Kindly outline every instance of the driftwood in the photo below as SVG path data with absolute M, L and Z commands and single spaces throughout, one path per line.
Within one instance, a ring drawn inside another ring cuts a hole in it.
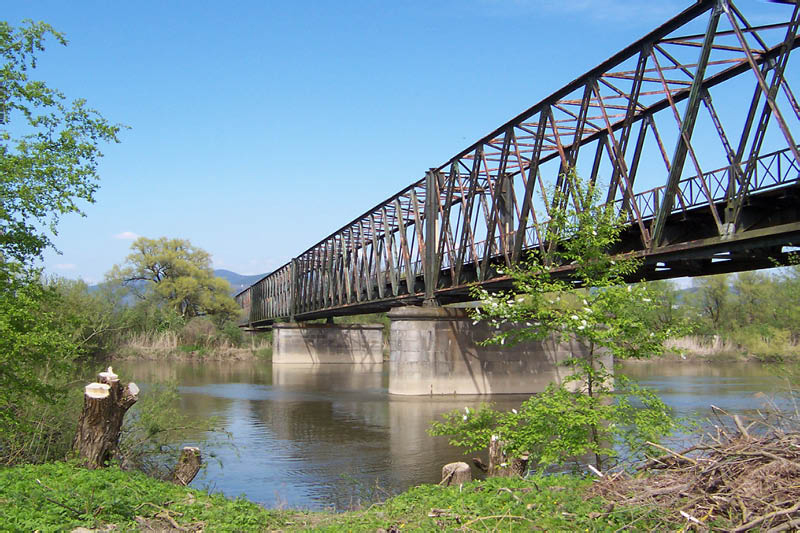
M 648 506 L 659 509 L 670 524 L 683 524 L 698 530 L 712 529 L 740 533 L 751 530 L 775 532 L 797 529 L 800 524 L 800 434 L 793 428 L 789 431 L 764 424 L 755 431 L 737 416 L 732 416 L 735 430 L 717 425 L 717 434 L 706 434 L 702 442 L 685 450 L 675 451 L 664 446 L 648 443 L 650 447 L 667 453 L 643 463 L 640 475 L 633 476 L 622 473 L 597 480 L 591 491 L 616 505 Z
M 84 404 L 73 443 L 73 451 L 84 460 L 87 467 L 92 469 L 104 467 L 116 451 L 118 444 L 124 415 L 138 399 L 139 388 L 133 381 L 124 388 L 110 366 L 106 372 L 99 372 L 97 382 L 85 385 Z
M 479 469 L 484 472 L 488 472 L 488 466 L 481 458 L 477 457 L 473 457 L 472 460 L 473 464 Z
M 189 484 L 196 476 L 202 465 L 202 459 L 200 449 L 196 447 L 184 447 L 182 451 L 177 464 L 171 475 L 171 482 L 185 486 Z
M 529 458 L 527 454 L 521 456 L 516 458 L 508 458 L 504 449 L 505 443 L 497 438 L 496 436 L 492 436 L 489 446 L 489 457 L 488 476 L 493 477 L 524 477 L 527 471 Z
M 457 486 L 472 481 L 471 469 L 467 463 L 463 462 L 456 462 L 445 465 L 442 469 L 442 480 L 439 485 L 448 486 Z

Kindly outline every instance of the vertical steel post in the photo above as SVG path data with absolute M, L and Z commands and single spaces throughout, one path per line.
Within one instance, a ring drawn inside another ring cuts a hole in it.
M 295 308 L 297 296 L 297 285 L 298 281 L 297 270 L 297 258 L 292 258 L 290 265 L 290 283 L 289 306 L 289 322 L 295 322 Z
M 436 242 L 437 234 L 437 222 L 439 195 L 436 169 L 429 169 L 425 176 L 425 196 L 424 219 L 425 228 L 424 259 L 424 281 L 425 289 L 424 306 L 437 306 L 435 292 L 438 279 L 437 257 L 438 247 Z

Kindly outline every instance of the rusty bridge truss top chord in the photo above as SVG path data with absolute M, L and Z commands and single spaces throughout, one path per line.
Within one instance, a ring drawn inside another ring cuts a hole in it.
M 782 5 L 779 19 L 752 23 L 731 0 L 701 0 L 636 42 L 493 131 L 417 181 L 333 233 L 236 296 L 240 305 L 249 312 L 243 322 L 255 328 L 288 319 L 309 319 L 386 310 L 394 306 L 431 301 L 443 303 L 469 300 L 469 285 L 509 286 L 501 268 L 546 247 L 543 237 L 557 188 L 571 202 L 571 180 L 564 179 L 565 170 L 574 168 L 589 182 L 607 186 L 607 199 L 630 221 L 617 253 L 633 252 L 645 259 L 639 279 L 656 279 L 767 267 L 786 259 L 785 246 L 800 242 L 800 214 L 797 209 L 800 151 L 792 133 L 800 123 L 800 108 L 788 81 L 792 76 L 791 53 L 799 44 L 800 5 Z

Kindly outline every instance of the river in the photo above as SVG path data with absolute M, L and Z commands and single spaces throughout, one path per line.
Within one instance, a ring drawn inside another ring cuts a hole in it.
M 134 380 L 145 389 L 148 384 L 173 380 L 179 384 L 181 410 L 191 415 L 219 417 L 232 438 L 202 452 L 212 460 L 192 484 L 235 497 L 240 495 L 270 508 L 344 509 L 378 496 L 401 491 L 418 483 L 439 482 L 441 467 L 448 462 L 468 459 L 442 437 L 432 437 L 425 433 L 430 421 L 446 411 L 476 406 L 485 400 L 507 409 L 518 406 L 527 396 L 511 395 L 492 396 L 402 397 L 387 394 L 388 377 L 386 365 L 273 365 L 261 361 L 233 362 L 126 361 L 114 365 L 123 380 Z M 701 364 L 659 361 L 629 364 L 623 371 L 641 384 L 653 388 L 680 416 L 710 416 L 710 404 L 735 412 L 753 411 L 763 403 L 762 394 L 772 395 L 782 387 L 782 381 L 759 364 Z

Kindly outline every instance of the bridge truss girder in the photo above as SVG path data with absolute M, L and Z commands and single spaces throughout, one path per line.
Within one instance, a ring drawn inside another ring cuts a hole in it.
M 580 209 L 565 170 L 575 167 L 589 182 L 607 186 L 607 199 L 628 219 L 628 227 L 617 253 L 631 252 L 646 258 L 638 278 L 655 279 L 727 271 L 766 267 L 786 258 L 781 247 L 800 240 L 797 202 L 800 153 L 793 133 L 800 120 L 800 108 L 786 76 L 792 51 L 799 46 L 800 5 L 786 6 L 784 18 L 754 27 L 731 0 L 702 0 L 612 57 L 511 120 L 398 193 L 336 231 L 237 296 L 241 306 L 249 311 L 245 323 L 257 326 L 287 319 L 304 319 L 379 311 L 402 304 L 469 299 L 469 285 L 509 286 L 502 270 L 529 253 L 547 254 L 547 220 L 558 198 Z M 740 106 L 717 108 L 711 94 L 719 90 L 726 102 L 744 91 L 752 95 Z M 720 156 L 713 168 L 708 165 L 711 151 Z M 661 171 L 653 169 L 652 161 L 660 159 Z

